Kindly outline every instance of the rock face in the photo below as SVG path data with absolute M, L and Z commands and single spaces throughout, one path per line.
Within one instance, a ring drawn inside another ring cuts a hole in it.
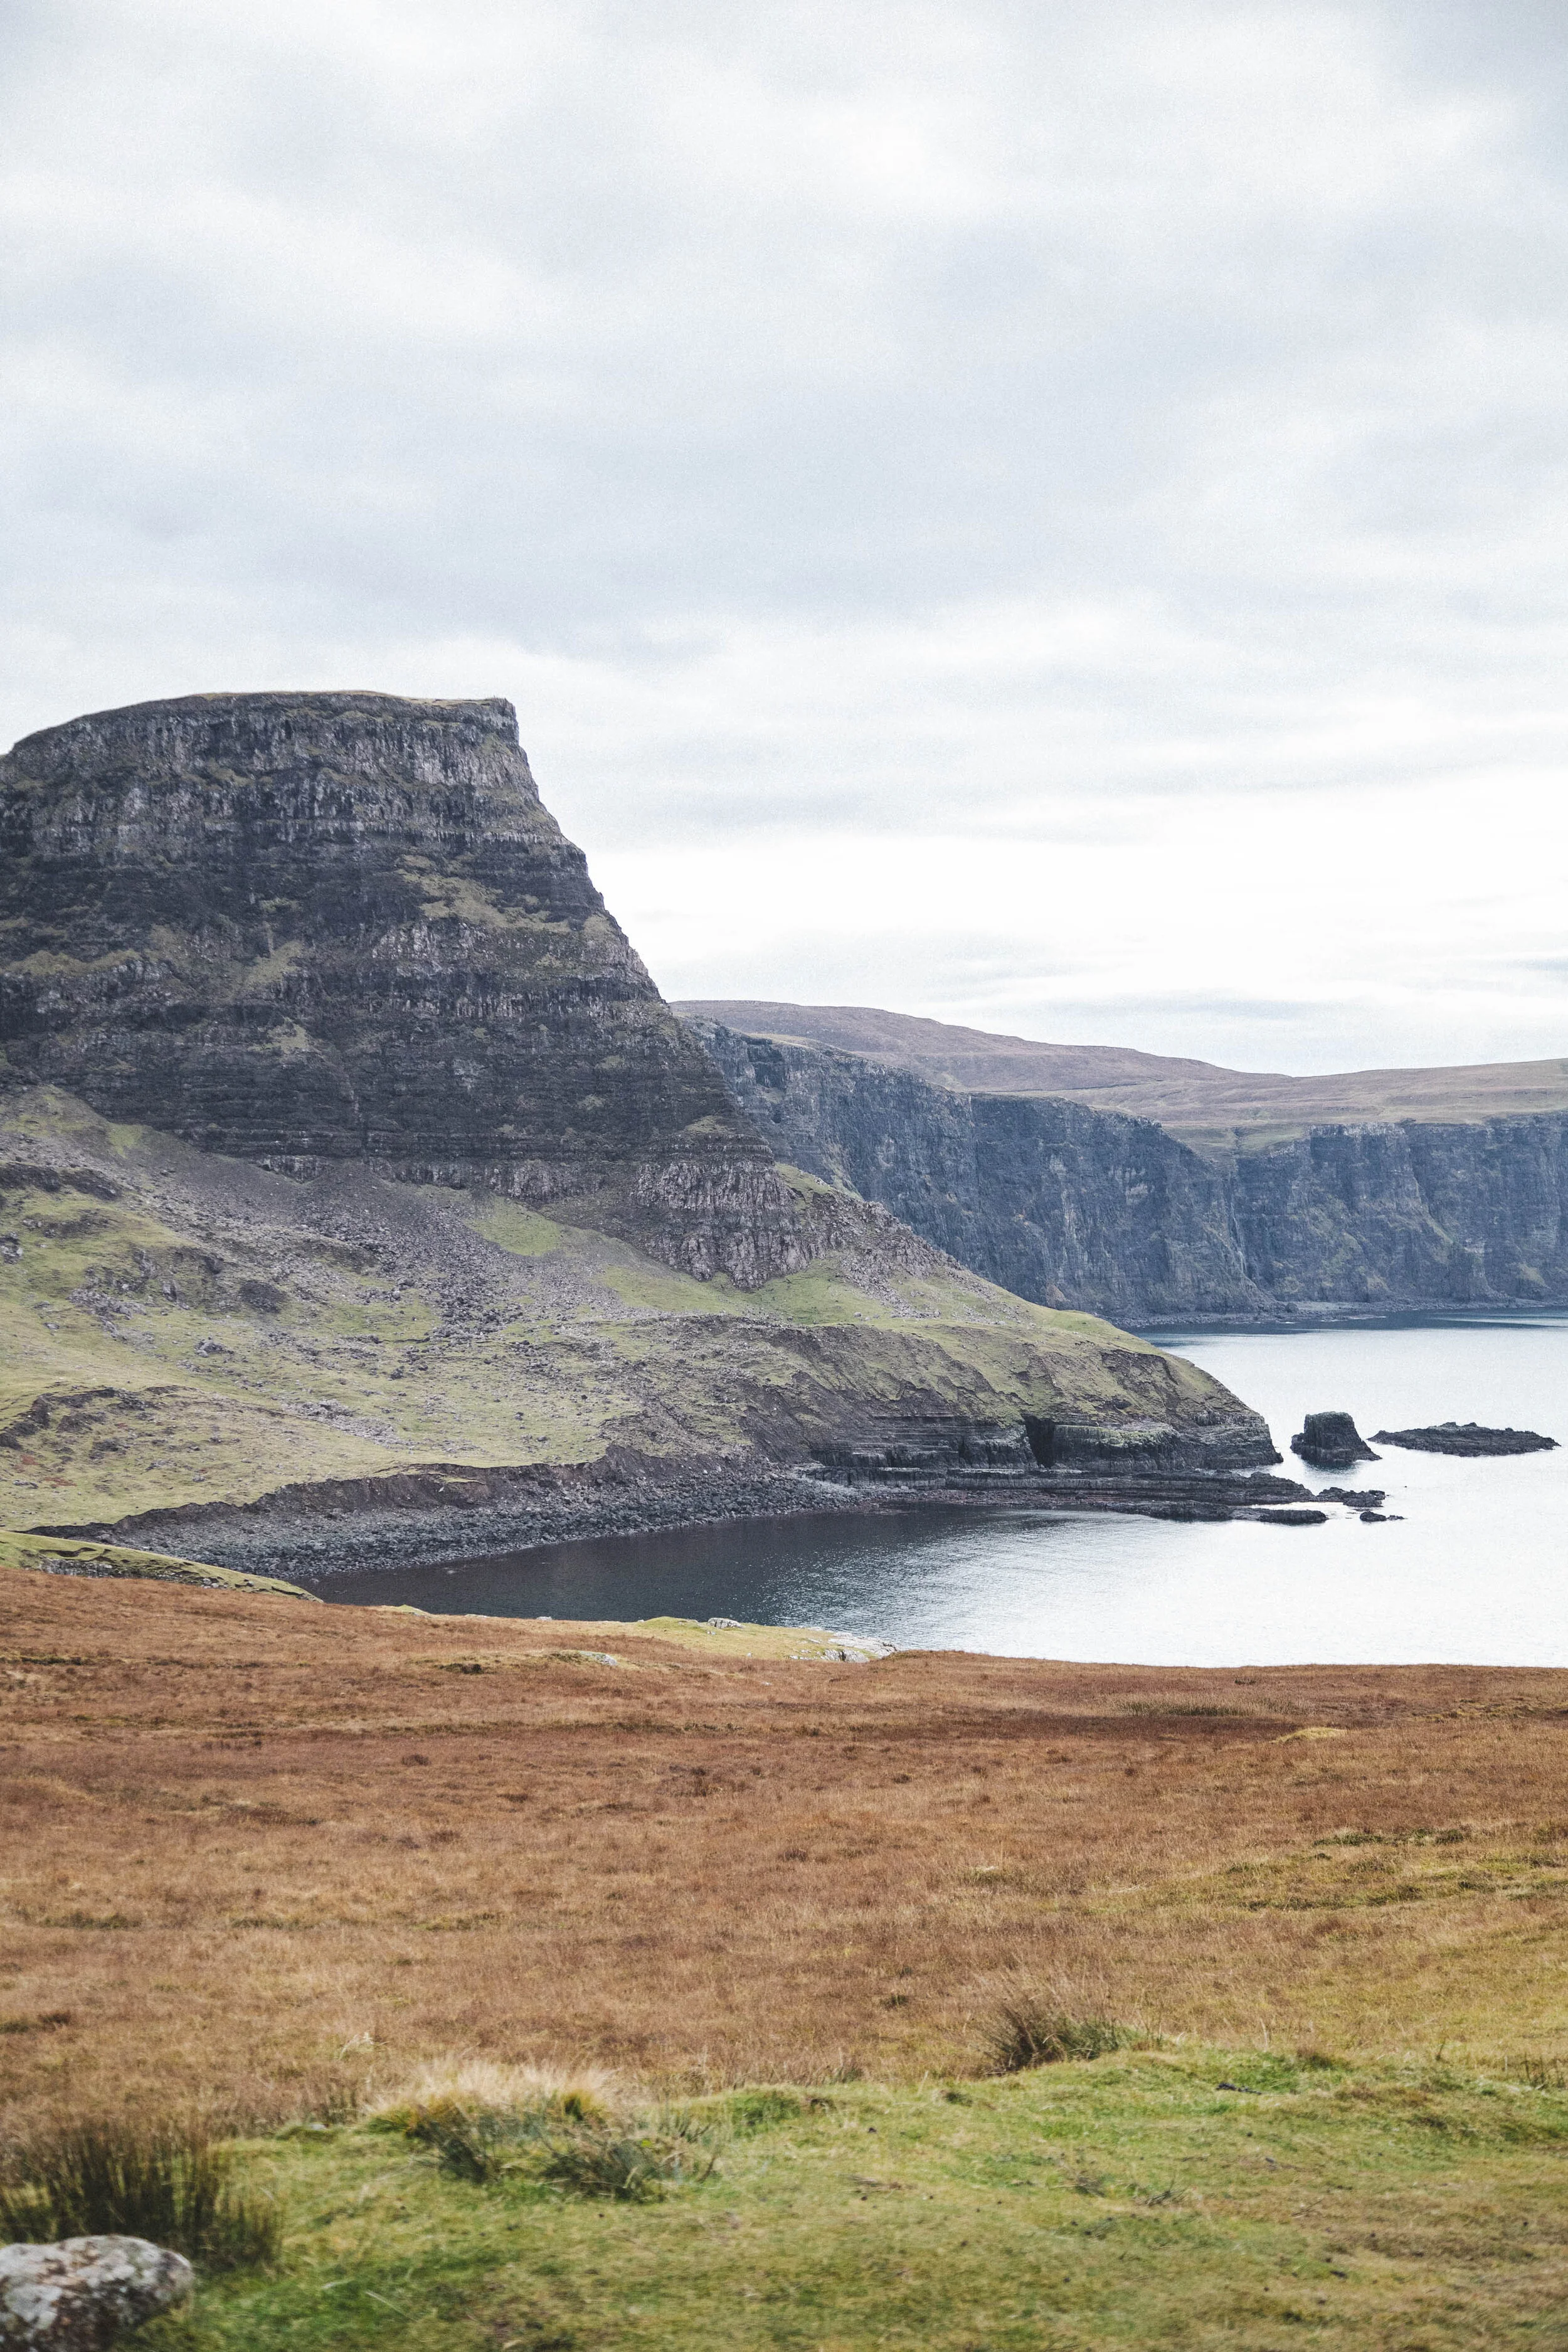
M 854 1053 L 737 1033 L 706 1018 L 691 1024 L 721 1069 L 733 1097 L 786 1160 L 878 1201 L 973 1269 L 1040 1303 L 1073 1305 L 1135 1324 L 1211 1315 L 1254 1317 L 1313 1304 L 1379 1307 L 1568 1299 L 1568 1113 L 1461 1120 L 1419 1119 L 1320 1127 L 1283 1141 L 1250 1134 L 1222 1153 L 1198 1152 L 1164 1127 L 1061 1097 L 964 1092 Z
M 1116 1318 L 1258 1313 L 1268 1302 L 1247 1276 L 1223 1175 L 1151 1120 L 1127 1118 L 1061 1099 L 960 1093 L 844 1052 L 740 1035 L 709 1021 L 691 1024 L 722 1071 L 733 1097 L 784 1160 L 881 1202 L 936 1245 L 1006 1287 L 1045 1305 L 1079 1307 Z
M 407 1180 L 477 1183 L 534 1202 L 588 1196 L 672 1264 L 753 1285 L 803 1262 L 792 1207 L 764 1146 L 658 992 L 537 793 L 506 701 L 428 702 L 368 693 L 203 695 L 86 717 L 27 738 L 0 762 L 1 1086 L 55 1085 L 117 1120 L 153 1124 L 213 1150 L 300 1176 L 345 1160 L 370 1160 Z
M 1237 1232 L 1249 1274 L 1263 1292 L 1280 1303 L 1331 1301 L 1391 1307 L 1568 1299 L 1568 1114 L 1554 1113 L 1462 1122 L 1419 1120 L 1316 1129 L 1303 1138 L 1240 1152 L 1228 1177 Z
M 1346 1468 L 1360 1461 L 1371 1461 L 1378 1458 L 1360 1435 L 1351 1413 L 1342 1411 L 1325 1411 L 1306 1414 L 1303 1429 L 1289 1440 L 1291 1451 L 1316 1467 Z
M 1451 1422 L 1442 1424 L 1396 1431 L 1383 1430 L 1374 1433 L 1376 1442 L 1405 1449 L 1472 1457 L 1509 1455 L 1556 1448 L 1558 1441 L 1540 1433 L 1510 1428 L 1488 1428 L 1472 1423 L 1461 1424 Z
M 50 2244 L 16 2244 L 0 2247 L 0 2348 L 36 2347 L 37 2352 L 104 2352 L 122 2333 L 184 2299 L 193 2285 L 193 2268 L 184 2257 L 134 2236 L 104 2235 L 74 2238 Z

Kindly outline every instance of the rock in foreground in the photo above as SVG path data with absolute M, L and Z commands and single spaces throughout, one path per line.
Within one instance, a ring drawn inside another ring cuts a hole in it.
M 1357 1462 L 1378 1459 L 1362 1438 L 1349 1412 L 1327 1411 L 1306 1414 L 1302 1430 L 1290 1439 L 1290 1449 L 1306 1462 L 1322 1468 L 1346 1468 Z
M 190 2263 L 181 2255 L 133 2236 L 104 2235 L 71 2238 L 56 2243 L 0 2246 L 0 2347 L 37 2347 L 47 2352 L 100 2352 L 130 2329 L 186 2297 L 194 2279 Z
M 1554 1449 L 1559 1442 L 1542 1433 L 1511 1428 L 1489 1428 L 1472 1423 L 1462 1424 L 1452 1423 L 1397 1431 L 1381 1430 L 1375 1433 L 1377 1442 L 1405 1449 L 1467 1456 L 1504 1455 Z

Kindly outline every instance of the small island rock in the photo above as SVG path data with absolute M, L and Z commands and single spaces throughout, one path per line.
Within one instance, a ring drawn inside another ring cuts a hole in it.
M 53 2243 L 16 2243 L 0 2247 L 0 2346 L 12 2352 L 104 2352 L 123 2332 L 184 2299 L 193 2284 L 193 2269 L 184 2256 L 132 2235 L 100 2235 L 72 2238 Z
M 1324 1411 L 1306 1414 L 1302 1430 L 1290 1439 L 1290 1449 L 1305 1461 L 1318 1467 L 1346 1468 L 1360 1461 L 1371 1461 L 1378 1458 L 1360 1435 L 1351 1413 L 1342 1411 Z
M 1377 1442 L 1406 1449 L 1474 1457 L 1511 1454 L 1555 1448 L 1559 1442 L 1542 1433 L 1511 1428 L 1487 1428 L 1472 1422 L 1463 1425 L 1451 1422 L 1441 1424 L 1397 1431 L 1381 1430 L 1375 1433 Z

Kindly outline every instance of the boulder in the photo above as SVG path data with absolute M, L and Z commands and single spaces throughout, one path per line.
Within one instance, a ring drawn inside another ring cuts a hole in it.
M 1357 1462 L 1379 1459 L 1361 1437 L 1351 1413 L 1342 1411 L 1325 1411 L 1306 1414 L 1302 1430 L 1290 1439 L 1290 1449 L 1307 1463 L 1323 1468 L 1346 1468 Z
M 73 2237 L 56 2243 L 17 2243 L 0 2247 L 0 2346 L 7 2352 L 39 2347 L 39 2352 L 101 2352 L 124 2332 L 185 2298 L 195 2277 L 190 2263 L 179 2254 L 132 2235 Z

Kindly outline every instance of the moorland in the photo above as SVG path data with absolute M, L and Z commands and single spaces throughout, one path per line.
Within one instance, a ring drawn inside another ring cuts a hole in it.
M 205 2280 L 193 2317 L 154 2323 L 148 2345 L 1049 2346 L 1350 2344 L 1465 2346 L 1562 2340 L 1568 1993 L 1560 1953 L 1568 1889 L 1568 1675 L 1447 1667 L 1168 1671 L 921 1654 L 841 1664 L 786 1633 L 464 1619 L 10 1570 L 5 1577 L 3 2127 L 13 2164 L 74 2116 L 183 2112 L 237 2139 L 244 2178 L 282 2217 L 272 2262 Z M 409 2084 L 433 2065 L 472 2105 L 581 2075 L 626 2134 L 689 2156 L 637 2196 L 518 2168 L 476 2179 L 405 2129 Z

